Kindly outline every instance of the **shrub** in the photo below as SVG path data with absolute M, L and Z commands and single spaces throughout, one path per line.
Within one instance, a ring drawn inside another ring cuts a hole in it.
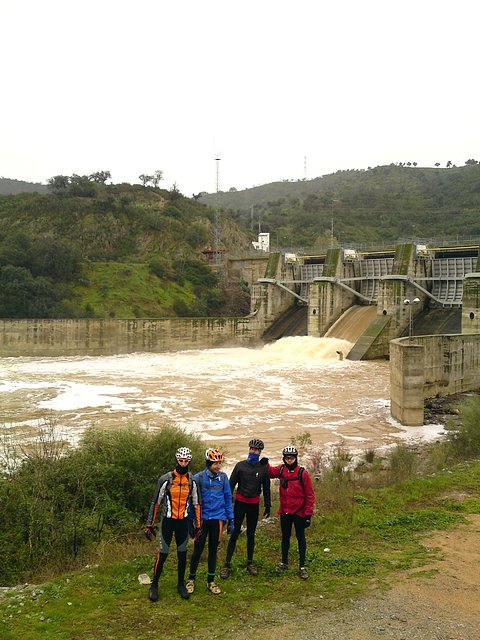
M 330 468 L 332 472 L 341 475 L 348 471 L 348 468 L 352 460 L 352 456 L 349 452 L 343 445 L 343 443 L 338 444 L 340 445 L 334 447 L 331 452 L 328 458 Z
M 172 267 L 170 261 L 164 258 L 158 257 L 152 257 L 148 263 L 149 271 L 153 274 L 162 279 L 170 279 L 173 275 Z
M 192 471 L 198 470 L 203 464 L 203 447 L 199 439 L 187 434 L 181 429 L 168 425 L 154 432 L 148 432 L 134 426 L 117 430 L 90 430 L 86 432 L 78 448 L 64 451 L 64 444 L 50 428 L 44 431 L 35 445 L 25 450 L 22 463 L 11 467 L 0 479 L 0 583 L 10 583 L 29 576 L 41 569 L 72 566 L 78 557 L 102 541 L 111 537 L 139 532 L 146 517 L 158 477 L 175 466 L 174 452 L 180 446 L 189 446 L 193 452 Z
M 397 445 L 390 454 L 389 459 L 389 474 L 391 481 L 399 481 L 407 479 L 413 476 L 416 472 L 418 468 L 418 461 L 414 451 L 402 445 Z
M 194 285 L 199 285 L 207 287 L 215 287 L 217 284 L 218 278 L 208 265 L 198 260 L 186 260 L 184 261 L 177 261 L 176 266 L 176 271 L 183 274 L 186 280 L 190 281 Z
M 461 424 L 456 429 L 452 430 L 448 433 L 447 439 L 451 443 L 454 454 L 463 457 L 472 457 L 480 454 L 480 397 L 475 396 L 466 400 L 460 407 Z
M 313 443 L 311 435 L 309 431 L 306 431 L 301 434 L 297 436 L 291 437 L 291 444 L 295 446 L 299 451 L 300 455 L 307 450 L 307 448 L 311 447 Z

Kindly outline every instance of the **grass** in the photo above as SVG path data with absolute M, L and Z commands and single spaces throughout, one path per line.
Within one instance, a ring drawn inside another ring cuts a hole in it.
M 89 285 L 76 284 L 74 290 L 74 303 L 78 308 L 87 309 L 96 317 L 157 317 L 174 316 L 173 307 L 177 300 L 182 300 L 189 305 L 195 297 L 189 291 L 187 286 L 181 288 L 177 284 L 160 279 L 149 272 L 148 265 L 141 263 L 96 262 L 83 264 L 83 281 Z
M 28 586 L 8 591 L 0 601 L 0 635 L 4 640 L 25 639 L 85 640 L 98 639 L 168 638 L 194 629 L 195 634 L 227 639 L 231 633 L 243 630 L 246 636 L 255 629 L 295 620 L 299 613 L 304 617 L 310 610 L 335 607 L 372 588 L 383 588 L 397 570 L 414 569 L 418 572 L 436 553 L 422 545 L 422 537 L 432 530 L 445 530 L 463 522 L 467 514 L 480 512 L 480 461 L 459 464 L 422 477 L 415 477 L 378 488 L 368 486 L 363 478 L 355 481 L 350 504 L 346 505 L 344 488 L 340 487 L 338 497 L 331 487 L 328 502 L 322 492 L 322 483 L 317 483 L 317 511 L 307 532 L 309 582 L 302 582 L 296 574 L 297 551 L 294 537 L 291 545 L 290 570 L 284 575 L 277 575 L 274 568 L 280 558 L 280 540 L 278 519 L 274 518 L 257 529 L 255 560 L 259 569 L 259 577 L 253 578 L 245 572 L 245 536 L 240 537 L 234 557 L 232 574 L 228 581 L 218 580 L 223 592 L 218 598 L 207 592 L 205 584 L 206 570 L 205 559 L 200 565 L 197 577 L 197 590 L 188 602 L 181 600 L 176 591 L 176 555 L 174 549 L 167 561 L 160 583 L 160 599 L 157 604 L 148 602 L 148 587 L 139 583 L 138 574 L 151 573 L 156 547 L 142 540 L 141 531 L 130 546 L 103 548 L 101 561 L 95 558 L 75 571 L 50 580 L 39 586 Z M 225 556 L 226 542 L 224 538 L 219 549 L 219 565 Z

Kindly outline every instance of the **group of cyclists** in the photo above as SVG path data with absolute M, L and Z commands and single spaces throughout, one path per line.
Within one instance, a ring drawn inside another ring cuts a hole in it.
M 227 579 L 231 572 L 231 562 L 243 524 L 246 519 L 247 553 L 246 571 L 254 577 L 259 573 L 254 563 L 255 534 L 260 510 L 260 496 L 263 490 L 264 518 L 270 517 L 271 502 L 270 487 L 271 479 L 279 479 L 279 510 L 281 534 L 281 561 L 276 568 L 279 573 L 287 570 L 291 534 L 294 527 L 298 545 L 300 578 L 307 579 L 308 575 L 305 565 L 306 553 L 306 541 L 305 530 L 310 524 L 313 513 L 315 497 L 310 476 L 305 468 L 298 465 L 298 450 L 290 444 L 283 449 L 283 464 L 271 466 L 267 457 L 259 458 L 265 446 L 262 440 L 255 438 L 250 441 L 247 458 L 236 464 L 229 478 L 221 469 L 223 455 L 218 449 L 210 448 L 205 451 L 205 468 L 194 476 L 188 469 L 193 456 L 189 448 L 181 447 L 175 452 L 176 467 L 159 478 L 147 519 L 145 534 L 150 542 L 155 538 L 154 524 L 158 514 L 160 518 L 159 535 L 159 547 L 149 591 L 149 599 L 153 602 L 158 600 L 158 583 L 174 536 L 177 549 L 178 564 L 177 589 L 181 598 L 188 599 L 195 590 L 198 565 L 208 538 L 207 589 L 216 596 L 222 591 L 215 581 L 218 547 L 225 527 L 229 536 L 225 561 L 220 571 L 220 578 Z M 187 567 L 187 547 L 190 536 L 194 542 L 187 582 L 185 578 Z

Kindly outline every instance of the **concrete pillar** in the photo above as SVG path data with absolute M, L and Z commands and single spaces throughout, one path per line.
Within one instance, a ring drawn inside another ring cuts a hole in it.
M 322 337 L 326 331 L 339 314 L 334 305 L 335 289 L 335 285 L 331 282 L 325 281 L 323 282 L 314 282 L 309 285 L 307 330 L 308 335 L 314 337 Z
M 422 345 L 411 344 L 408 338 L 393 340 L 390 344 L 390 355 L 391 413 L 392 417 L 404 425 L 417 426 L 423 425 L 424 417 L 424 384 L 425 378 L 424 349 Z
M 308 303 L 308 318 L 307 323 L 309 336 L 322 337 L 330 326 L 355 302 L 355 295 L 334 283 L 335 278 L 345 278 L 345 267 L 341 259 L 341 252 L 339 248 L 333 248 L 328 250 L 323 272 L 324 280 L 318 280 L 309 284 Z
M 391 340 L 397 337 L 409 328 L 410 312 L 413 318 L 421 312 L 425 305 L 426 296 L 420 290 L 413 286 L 412 281 L 418 276 L 424 277 L 428 268 L 424 260 L 416 260 L 414 244 L 402 244 L 396 246 L 392 274 L 384 277 L 379 281 L 378 294 L 378 314 L 392 318 L 388 329 Z M 403 304 L 406 299 L 412 300 L 417 297 L 421 303 L 412 306 Z
M 480 333 L 480 273 L 471 273 L 464 276 L 463 286 L 462 309 L 462 334 L 475 334 Z

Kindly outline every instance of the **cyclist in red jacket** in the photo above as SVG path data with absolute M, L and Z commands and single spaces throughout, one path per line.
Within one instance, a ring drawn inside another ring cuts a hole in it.
M 310 477 L 306 469 L 298 465 L 298 451 L 294 446 L 290 445 L 283 449 L 283 464 L 273 467 L 267 463 L 270 478 L 278 478 L 280 482 L 280 504 L 279 511 L 282 540 L 281 544 L 282 562 L 276 567 L 277 571 L 284 571 L 288 569 L 288 557 L 292 527 L 294 525 L 299 551 L 299 576 L 303 579 L 308 579 L 308 574 L 305 567 L 306 551 L 306 542 L 305 529 L 310 526 L 314 508 L 315 496 Z

